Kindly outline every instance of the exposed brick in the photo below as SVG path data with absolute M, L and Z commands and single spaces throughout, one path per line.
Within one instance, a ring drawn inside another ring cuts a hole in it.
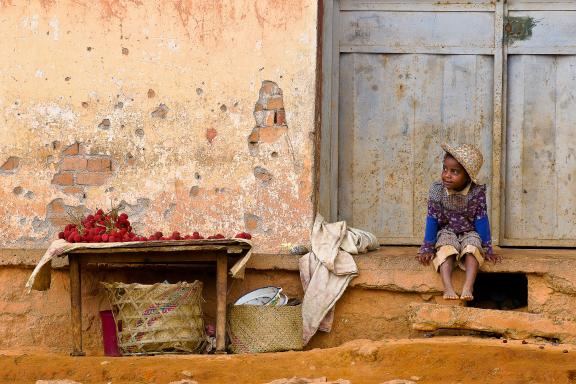
M 74 143 L 63 150 L 62 154 L 65 155 L 78 155 L 80 152 L 80 144 L 78 143 Z
M 283 110 L 279 110 L 277 111 L 276 112 L 276 125 L 286 125 L 286 120 L 285 111 Z
M 265 94 L 268 95 L 272 95 L 273 90 L 276 85 L 274 82 L 268 81 L 263 81 L 261 87 L 260 91 Z
M 61 197 L 50 202 L 47 206 L 47 216 L 63 216 L 66 214 L 65 210 L 65 206 L 63 200 L 62 201 Z
M 255 127 L 252 131 L 248 138 L 248 142 L 252 144 L 255 144 L 259 142 L 260 135 L 259 134 L 259 130 L 261 130 L 257 127 Z
M 276 96 L 268 99 L 266 106 L 266 109 L 271 110 L 281 109 L 284 108 L 283 100 L 282 96 Z
M 269 81 L 267 80 L 262 82 L 262 85 L 260 91 L 260 96 L 271 96 L 282 95 L 282 91 L 281 90 L 275 82 Z
M 275 113 L 275 111 L 271 111 L 263 110 L 264 111 L 260 111 L 254 112 L 254 116 L 256 121 L 256 125 L 259 127 L 263 127 L 270 126 L 274 125 Z
M 66 172 L 62 172 L 64 173 L 58 173 L 53 176 L 52 183 L 53 184 L 61 185 L 66 186 L 73 185 L 74 183 L 74 179 L 73 174 Z
M 256 112 L 264 110 L 264 106 L 262 104 L 258 103 L 256 103 L 254 110 L 254 112 Z
M 5 171 L 13 171 L 18 167 L 20 163 L 20 157 L 10 156 L 4 163 L 0 168 L 0 170 Z
M 262 167 L 258 166 L 256 167 L 255 167 L 253 172 L 254 172 L 255 177 L 265 183 L 266 183 L 272 180 L 272 174 L 266 169 Z
M 102 185 L 106 182 L 110 175 L 110 173 L 81 173 L 76 176 L 76 184 L 81 185 Z
M 71 186 L 63 188 L 63 192 L 67 194 L 80 194 L 84 192 L 84 189 L 80 187 L 74 186 Z
M 267 127 L 274 126 L 275 124 L 275 111 L 265 111 L 266 114 L 264 122 L 264 126 Z
M 217 135 L 217 130 L 213 128 L 208 128 L 206 131 L 206 138 L 210 144 L 211 143 Z
M 62 160 L 61 167 L 62 170 L 82 170 L 86 169 L 87 165 L 87 160 L 82 158 L 72 157 L 67 157 Z
M 88 159 L 87 162 L 87 171 L 102 172 L 108 172 L 112 170 L 111 164 L 111 160 L 110 159 L 100 158 L 97 158 L 93 159 Z
M 275 126 L 273 127 L 265 127 L 259 129 L 259 141 L 266 143 L 271 143 L 275 142 L 287 132 L 287 126 Z

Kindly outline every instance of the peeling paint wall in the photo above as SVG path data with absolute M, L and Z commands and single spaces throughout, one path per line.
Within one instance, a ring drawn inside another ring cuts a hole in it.
M 243 229 L 254 233 L 258 252 L 278 252 L 282 243 L 298 242 L 307 238 L 312 218 L 312 179 L 316 50 L 316 2 L 309 0 L 183 0 L 161 1 L 118 0 L 48 0 L 27 2 L 0 0 L 0 138 L 0 212 L 2 234 L 0 248 L 45 248 L 67 220 L 67 212 L 123 204 L 133 220 L 135 231 L 147 235 L 157 230 L 233 235 Z

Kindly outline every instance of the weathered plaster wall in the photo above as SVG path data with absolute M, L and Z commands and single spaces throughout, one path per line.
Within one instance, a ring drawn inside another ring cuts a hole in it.
M 244 229 L 255 234 L 257 252 L 277 252 L 281 243 L 295 242 L 307 237 L 312 216 L 312 183 L 317 7 L 313 0 L 181 0 L 159 1 L 123 0 L 42 0 L 34 1 L 0 0 L 0 8 L 0 168 L 0 207 L 1 227 L 0 248 L 44 248 L 67 220 L 67 210 L 101 207 L 124 203 L 137 232 L 147 235 L 156 230 L 233 234 Z

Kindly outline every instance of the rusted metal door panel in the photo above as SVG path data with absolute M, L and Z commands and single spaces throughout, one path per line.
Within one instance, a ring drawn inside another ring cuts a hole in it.
M 339 135 L 339 184 L 338 197 L 339 217 L 348 221 L 351 225 L 370 230 L 378 236 L 383 243 L 420 243 L 422 238 L 428 188 L 431 182 L 439 178 L 442 152 L 438 147 L 442 141 L 475 143 L 482 148 L 483 153 L 492 154 L 493 76 L 493 58 L 487 55 L 372 54 L 341 54 L 340 65 Z M 488 180 L 491 174 L 491 157 L 486 155 L 486 162 L 480 176 Z
M 562 11 L 526 10 L 511 10 L 508 14 L 509 25 L 508 42 L 508 54 L 576 54 L 576 10 L 571 11 L 567 10 Z
M 342 52 L 358 51 L 409 53 L 478 53 L 491 54 L 494 47 L 494 14 L 490 12 L 406 12 L 384 11 L 351 11 L 342 12 L 339 32 L 340 48 Z
M 504 222 L 501 243 L 505 245 L 540 246 L 576 246 L 576 185 L 573 180 L 576 176 L 576 80 L 576 2 L 510 0 L 508 5 L 506 46 L 507 54 L 507 94 L 505 182 L 503 209 Z
M 508 58 L 508 91 L 506 182 L 505 237 L 511 243 L 526 245 L 562 245 L 563 241 L 573 242 L 576 237 L 576 120 L 576 56 L 524 55 L 513 55 Z

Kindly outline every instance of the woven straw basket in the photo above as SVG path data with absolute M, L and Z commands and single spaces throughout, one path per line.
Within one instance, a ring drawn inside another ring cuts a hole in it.
M 229 312 L 228 331 L 231 342 L 230 350 L 234 353 L 249 353 L 272 352 L 291 350 L 301 350 L 303 346 L 303 329 L 301 305 L 270 306 L 246 305 L 230 306 Z
M 150 285 L 115 283 L 102 283 L 108 294 L 117 329 L 119 349 L 123 355 L 170 353 L 192 353 L 201 351 L 204 347 L 206 342 L 201 304 L 202 298 L 202 282 L 196 281 L 192 283 L 180 282 L 174 284 L 160 283 Z

